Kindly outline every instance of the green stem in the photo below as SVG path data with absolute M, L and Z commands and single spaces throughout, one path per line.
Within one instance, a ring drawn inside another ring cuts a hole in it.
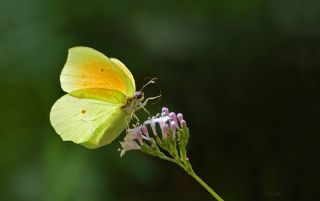
M 156 153 L 158 154 L 152 153 L 152 154 L 146 151 L 147 150 L 141 150 L 148 154 L 159 157 L 160 159 L 175 163 L 183 169 L 191 176 L 203 187 L 218 201 L 223 201 L 223 199 L 208 185 L 194 172 L 190 163 L 186 156 L 181 158 L 181 155 L 180 158 L 178 152 L 176 149 L 176 145 L 174 142 L 174 149 L 171 147 L 167 147 L 165 143 L 164 145 L 163 143 L 159 137 L 156 137 L 156 139 L 152 141 L 153 144 L 156 148 Z M 170 156 L 165 155 L 167 154 L 162 153 L 158 147 L 158 146 L 164 150 L 166 150 Z M 173 144 L 168 144 L 171 145 Z
M 178 165 L 183 169 L 191 176 L 203 187 L 218 201 L 224 201 L 215 191 L 200 178 L 193 170 L 190 163 L 188 162 L 187 162 L 188 164 L 186 165 L 182 163 L 179 159 L 175 158 L 175 159 L 162 155 L 158 157 L 164 160 L 166 160 L 177 164 Z
M 193 172 L 195 171 L 189 171 L 188 174 L 192 176 L 195 180 L 205 188 L 215 199 L 219 201 L 223 201 L 223 199 L 209 186 L 198 176 Z
M 164 155 L 159 155 L 161 156 L 157 156 L 161 159 L 165 160 L 175 163 L 177 162 L 175 160 Z

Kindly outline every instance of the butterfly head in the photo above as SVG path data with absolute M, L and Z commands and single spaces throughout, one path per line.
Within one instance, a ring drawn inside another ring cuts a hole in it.
M 144 95 L 143 91 L 139 91 L 135 92 L 134 98 L 137 100 L 141 102 L 142 100 L 143 102 L 144 96 Z

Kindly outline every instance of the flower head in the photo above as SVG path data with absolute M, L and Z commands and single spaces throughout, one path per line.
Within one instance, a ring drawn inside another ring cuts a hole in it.
M 121 146 L 121 157 L 126 151 L 133 150 L 137 150 L 141 149 L 141 146 L 145 145 L 149 145 L 153 142 L 153 138 L 165 140 L 169 140 L 169 138 L 173 138 L 169 141 L 176 142 L 177 134 L 180 129 L 186 128 L 186 122 L 183 118 L 183 115 L 180 113 L 177 114 L 173 112 L 169 112 L 169 108 L 163 107 L 161 111 L 161 115 L 157 115 L 152 117 L 145 121 L 144 121 L 142 125 L 137 125 L 131 129 L 127 129 L 127 134 L 125 137 L 123 142 L 120 142 Z
M 157 157 L 161 159 L 176 163 L 186 171 L 198 181 L 218 200 L 224 200 L 218 195 L 199 178 L 194 172 L 192 168 L 188 157 L 187 156 L 187 145 L 189 138 L 189 130 L 185 121 L 182 114 L 180 113 L 177 114 L 173 112 L 169 112 L 168 108 L 164 107 L 161 112 L 160 117 L 159 114 L 150 118 L 144 122 L 140 125 L 136 125 L 131 129 L 127 129 L 127 134 L 125 137 L 123 142 L 120 142 L 121 146 L 120 152 L 120 156 L 124 155 L 126 151 L 133 150 L 138 150 L 149 155 Z

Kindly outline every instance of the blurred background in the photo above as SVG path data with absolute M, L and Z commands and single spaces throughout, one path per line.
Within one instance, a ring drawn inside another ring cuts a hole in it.
M 79 45 L 90 46 L 110 56 L 118 58 L 127 65 L 135 77 L 139 89 L 146 77 L 158 77 L 164 95 L 159 103 L 146 107 L 155 115 L 163 105 L 174 111 L 183 113 L 192 133 L 188 150 L 190 159 L 196 172 L 226 200 L 243 201 L 308 201 L 320 200 L 319 178 L 320 84 L 320 1 L 235 0 L 179 1 L 139 1 L 31 0 L 27 1 L 0 0 L 0 67 L 2 77 L 0 83 L 1 96 L 0 137 L 0 192 L 2 201 L 111 201 L 174 200 L 199 201 L 212 200 L 209 194 L 181 169 L 173 164 L 135 152 L 130 152 L 121 159 L 117 150 L 123 135 L 112 144 L 96 150 L 88 150 L 78 145 L 61 140 L 49 123 L 50 108 L 57 99 L 65 93 L 60 89 L 59 75 L 67 57 L 68 48 Z M 149 88 L 146 95 L 151 96 L 159 94 L 157 88 Z

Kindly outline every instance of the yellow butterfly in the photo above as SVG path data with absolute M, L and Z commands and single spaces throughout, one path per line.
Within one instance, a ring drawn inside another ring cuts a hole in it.
M 72 141 L 75 143 L 80 144 L 88 148 L 96 148 L 110 143 L 128 126 L 130 121 L 135 115 L 135 111 L 144 107 L 148 99 L 142 104 L 144 96 L 142 91 L 136 92 L 135 81 L 131 73 L 122 62 L 117 59 L 108 57 L 94 49 L 87 47 L 74 47 L 69 50 L 68 57 L 60 76 L 61 87 L 67 94 L 58 99 L 52 107 L 50 114 L 50 121 L 55 130 L 61 137 L 65 141 Z

